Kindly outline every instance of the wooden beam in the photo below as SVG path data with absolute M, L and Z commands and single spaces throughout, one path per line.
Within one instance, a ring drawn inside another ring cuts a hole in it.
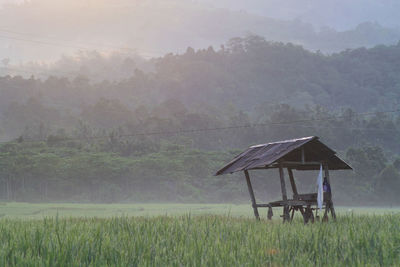
M 284 177 L 284 173 L 282 165 L 283 164 L 279 164 L 279 169 L 280 179 L 281 185 L 282 197 L 284 201 L 287 201 L 287 195 L 285 182 Z M 283 218 L 284 222 L 290 220 L 289 207 L 287 204 L 283 207 Z
M 280 183 L 281 183 L 282 198 L 283 200 L 287 200 L 287 195 L 285 182 L 284 177 L 284 173 L 283 169 L 282 164 L 279 164 Z
M 266 208 L 268 208 L 272 206 L 269 204 L 256 204 L 257 207 Z
M 250 179 L 250 178 L 249 174 L 247 170 L 244 171 L 248 188 L 252 203 L 252 207 L 253 207 L 254 214 L 257 220 L 260 220 L 258 211 L 255 197 L 254 193 Z
M 297 188 L 295 182 L 293 172 L 291 168 L 287 168 L 289 176 L 292 189 L 294 197 L 295 195 L 295 198 L 298 194 Z
M 291 161 L 282 161 L 281 163 L 284 165 L 307 165 L 305 166 L 313 165 L 318 165 L 318 167 L 321 163 L 322 162 L 314 161 L 305 162 Z
M 302 166 L 317 166 L 319 171 L 319 167 L 321 163 L 322 162 L 313 161 L 315 162 L 307 162 L 303 163 L 299 161 L 282 161 L 281 163 L 283 168 L 294 168 Z M 262 170 L 275 168 L 279 168 L 280 163 L 274 163 L 272 164 L 267 166 L 261 167 L 257 167 L 250 169 L 253 170 Z M 317 171 L 317 168 L 316 169 Z

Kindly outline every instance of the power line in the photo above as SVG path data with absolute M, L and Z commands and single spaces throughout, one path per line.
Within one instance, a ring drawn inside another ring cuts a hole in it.
M 27 39 L 23 38 L 15 37 L 0 35 L 0 38 L 6 39 L 10 39 L 12 40 L 30 42 L 35 43 L 43 45 L 59 46 L 60 47 L 72 48 L 76 49 L 87 50 L 87 47 L 85 47 L 74 45 L 63 44 L 50 42 L 48 41 L 44 41 L 31 39 Z
M 0 67 L 0 70 L 3 70 L 13 72 L 26 73 L 32 75 L 44 75 L 49 76 L 57 74 L 62 75 L 73 76 L 77 76 L 81 75 L 80 73 L 76 72 L 56 71 L 48 71 L 48 72 L 40 70 L 41 71 L 33 71 L 25 69 L 21 69 L 12 67 L 13 68 L 7 67 Z M 83 74 L 86 76 L 95 77 L 95 75 L 93 75 Z
M 143 136 L 166 135 L 180 134 L 191 133 L 197 133 L 215 131 L 228 130 L 245 128 L 249 128 L 271 126 L 293 126 L 300 127 L 319 128 L 314 126 L 298 125 L 292 125 L 298 123 L 321 121 L 330 121 L 335 120 L 341 118 L 346 118 L 350 116 L 342 115 L 344 116 L 335 116 L 327 118 L 314 119 L 298 120 L 282 122 L 273 122 L 253 124 L 237 125 L 228 126 L 224 127 L 206 128 L 194 129 L 182 129 L 175 131 L 169 131 L 147 132 L 128 134 L 122 135 L 118 135 L 118 137 L 128 137 Z M 93 136 L 84 138 L 80 137 L 68 138 L 62 138 L 55 140 L 58 142 L 64 141 L 87 140 L 103 139 L 110 138 L 110 135 L 106 135 L 104 136 Z M 368 116 L 372 115 L 381 114 L 395 113 L 400 112 L 400 109 L 394 109 L 396 110 L 391 110 L 375 112 L 355 113 L 354 116 Z M 329 129 L 333 128 L 344 129 L 349 129 L 380 131 L 382 130 L 387 131 L 397 131 L 394 129 L 381 129 L 383 128 L 376 129 L 356 127 L 323 127 Z M 35 140 L 24 140 L 24 142 L 44 142 L 49 140 L 47 139 L 39 139 Z M 8 142 L 0 142 L 1 143 L 10 143 Z
M 103 44 L 95 44 L 97 45 L 87 43 L 82 45 L 72 43 L 68 41 L 52 38 L 44 37 L 48 40 L 43 40 L 43 37 L 38 37 L 34 34 L 25 33 L 21 33 L 4 29 L 0 29 L 0 32 L 6 33 L 10 33 L 19 35 L 24 36 L 36 36 L 35 39 L 21 37 L 17 37 L 6 35 L 0 35 L 0 38 L 33 43 L 40 45 L 55 46 L 60 47 L 71 48 L 81 50 L 91 50 L 95 49 L 106 48 L 116 50 L 121 54 L 131 55 L 140 54 L 143 56 L 151 58 L 151 57 L 160 56 L 166 54 L 165 52 L 153 50 L 153 51 L 128 47 L 122 47 L 113 45 Z M 69 44 L 65 44 L 66 41 Z
M 122 135 L 118 137 L 150 136 L 155 135 L 168 135 L 177 134 L 194 133 L 216 131 L 233 129 L 250 128 L 270 126 L 289 127 L 296 127 L 316 129 L 320 128 L 337 129 L 353 130 L 368 131 L 373 131 L 396 132 L 399 130 L 391 128 L 389 129 L 381 128 L 359 127 L 351 127 L 329 126 L 329 127 L 314 125 L 294 125 L 298 123 L 303 123 L 321 121 L 330 121 L 343 118 L 349 118 L 349 115 L 342 115 L 340 116 L 336 116 L 321 118 L 308 119 L 291 121 L 283 122 L 276 122 L 258 123 L 242 125 L 236 125 L 221 127 L 210 128 L 192 129 L 180 129 L 176 131 L 169 131 L 149 132 L 137 133 Z M 400 109 L 395 109 L 393 110 L 379 111 L 373 112 L 357 113 L 353 113 L 351 117 L 365 116 L 394 113 L 400 112 Z M 101 139 L 108 138 L 111 136 L 108 135 L 104 136 L 96 136 L 84 138 L 65 138 L 59 141 L 81 140 L 84 139 Z M 16 89 L 25 89 L 25 87 L 16 86 L 11 84 L 6 84 L 6 86 Z M 29 142 L 36 142 L 47 141 L 47 139 L 40 139 L 36 140 L 29 140 Z M 274 102 L 270 102 L 266 104 L 278 104 L 280 103 Z M 8 141 L 0 142 L 1 143 L 8 143 Z
M 29 42 L 41 45 L 46 45 L 62 47 L 71 48 L 81 50 L 89 50 L 103 48 L 110 48 L 115 50 L 119 54 L 129 56 L 133 56 L 137 55 L 145 59 L 149 59 L 153 57 L 160 56 L 166 54 L 165 52 L 157 51 L 153 50 L 153 51 L 140 49 L 140 51 L 134 48 L 116 46 L 114 45 L 100 45 L 86 44 L 86 46 L 75 44 L 71 44 L 59 43 L 62 42 L 71 42 L 59 39 L 41 40 L 37 38 L 33 39 L 27 38 L 16 37 L 1 35 L 0 33 L 0 38 L 5 39 L 10 39 L 12 40 Z M 80 75 L 72 72 L 55 71 L 51 71 L 47 72 L 42 70 L 40 71 L 30 71 L 25 69 L 9 68 L 7 67 L 2 69 L 10 70 L 16 72 L 20 72 L 27 73 L 33 75 L 54 75 L 58 73 L 62 73 L 60 75 L 76 76 Z M 24 33 L 9 30 L 0 28 L 0 32 L 21 35 L 33 36 L 33 37 L 37 36 L 36 34 Z M 89 75 L 90 77 L 97 78 L 97 75 Z M 93 47 L 88 47 L 87 45 L 91 46 Z M 127 52 L 128 49 L 131 52 Z
M 9 34 L 13 34 L 25 36 L 31 36 L 35 38 L 36 40 L 39 36 L 39 38 L 44 38 L 48 40 L 52 40 L 58 42 L 64 42 L 71 43 L 71 41 L 67 40 L 63 40 L 59 38 L 47 37 L 43 37 L 38 34 L 29 33 L 23 32 L 25 33 L 13 31 L 7 29 L 1 28 L 0 27 L 0 32 L 3 32 Z M 110 44 L 101 44 L 81 43 L 85 46 L 101 47 L 105 47 L 114 49 L 123 50 L 131 50 L 134 54 L 136 51 L 136 49 L 134 49 L 127 47 L 123 47 Z M 83 47 L 81 48 L 85 48 L 87 47 Z
M 102 48 L 107 48 L 117 50 L 123 54 L 128 54 L 127 50 L 131 54 L 144 53 L 154 56 L 161 56 L 167 53 L 164 51 L 152 49 L 151 50 L 147 49 L 142 49 L 134 48 L 126 46 L 120 46 L 112 44 L 96 43 L 97 44 L 85 42 L 84 43 L 80 42 L 78 43 L 63 39 L 51 37 L 45 37 L 38 34 L 17 32 L 2 28 L 0 28 L 0 32 L 8 34 L 14 34 L 24 36 L 31 36 L 36 39 L 28 39 L 24 38 L 4 36 L 1 38 L 10 39 L 17 39 L 20 41 L 34 42 L 38 41 L 43 44 L 58 46 L 65 46 L 85 50 L 95 49 Z M 63 44 L 66 43 L 72 44 L 72 46 L 68 45 Z M 43 38 L 48 39 L 43 42 Z M 47 41 L 50 40 L 50 42 Z
M 90 78 L 92 78 L 95 82 L 95 80 L 106 79 L 99 74 L 93 73 L 81 73 L 77 70 L 78 71 L 73 71 L 67 72 L 69 71 L 53 70 L 49 70 L 45 71 L 41 70 L 32 70 L 20 68 L 11 67 L 0 67 L 0 71 L 4 70 L 6 72 L 3 77 L 8 76 L 6 75 L 15 76 L 16 74 L 12 72 L 21 73 L 25 73 L 28 75 L 38 76 L 42 76 L 45 78 L 47 78 L 51 76 L 59 76 L 67 78 L 72 78 L 80 76 L 84 76 Z M 111 66 L 110 65 L 110 69 L 116 71 L 115 67 Z

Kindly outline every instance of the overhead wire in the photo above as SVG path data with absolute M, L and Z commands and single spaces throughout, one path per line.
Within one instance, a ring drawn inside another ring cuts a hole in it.
M 20 41 L 34 43 L 40 45 L 44 45 L 61 47 L 70 48 L 81 50 L 98 50 L 106 48 L 108 49 L 112 49 L 119 52 L 120 54 L 131 55 L 140 55 L 144 57 L 151 58 L 168 54 L 164 52 L 159 50 L 154 50 L 139 49 L 126 46 L 123 47 L 109 44 L 94 44 L 84 43 L 76 44 L 73 42 L 57 39 L 59 38 L 52 38 L 40 36 L 34 34 L 17 32 L 8 30 L 0 27 L 0 32 L 7 34 L 7 35 L 0 34 L 0 38 L 4 39 L 8 39 L 16 41 Z M 18 37 L 8 35 L 9 33 L 22 36 L 31 36 L 35 39 L 30 38 Z
M 49 39 L 44 41 L 42 37 L 37 38 L 37 35 L 28 33 L 23 33 L 0 28 L 0 32 L 21 35 L 33 36 L 36 39 L 23 38 L 19 37 L 7 36 L 0 34 L 0 38 L 13 40 L 20 41 L 29 42 L 41 45 L 46 45 L 62 47 L 71 48 L 81 50 L 87 50 L 85 51 L 107 48 L 112 49 L 120 55 L 133 56 L 139 56 L 145 59 L 149 59 L 162 56 L 168 53 L 159 51 L 139 49 L 106 44 L 95 44 L 97 45 L 89 44 L 84 44 L 84 46 L 75 44 L 71 44 L 71 42 L 67 41 L 63 41 L 58 39 L 45 37 L 44 38 Z M 39 71 L 32 71 L 25 69 L 20 69 L 13 67 L 2 67 L 0 69 L 7 70 L 7 69 L 13 72 L 25 73 L 33 75 L 41 75 L 46 76 L 56 75 L 60 73 L 60 75 L 76 76 L 80 75 L 77 73 L 52 70 L 46 71 L 41 70 Z M 96 75 L 84 74 L 87 76 L 95 78 L 99 77 Z M 61 43 L 59 42 L 67 42 L 70 44 Z
M 26 73 L 28 77 L 29 76 L 36 76 L 46 78 L 53 76 L 69 78 L 73 78 L 81 76 L 84 76 L 88 78 L 92 78 L 94 80 L 92 81 L 97 81 L 106 79 L 99 74 L 93 73 L 80 73 L 79 70 L 73 71 L 50 70 L 46 71 L 42 70 L 31 70 L 22 68 L 8 67 L 0 67 L 0 71 L 8 71 L 8 73 L 2 74 L 0 77 L 4 77 L 8 75 L 11 76 L 17 76 L 14 74 L 9 74 L 12 73 Z M 110 66 L 112 70 L 116 71 L 114 67 Z M 22 76 L 26 77 L 27 76 L 21 75 Z
M 22 32 L 12 31 L 7 29 L 1 28 L 0 27 L 0 32 L 11 34 L 31 36 L 35 38 L 37 38 L 39 35 L 39 38 L 51 40 L 58 42 L 64 42 L 71 43 L 71 41 L 67 40 L 62 40 L 58 38 L 50 37 L 44 37 L 37 34 Z M 136 49 L 134 49 L 127 47 L 123 47 L 110 44 L 91 44 L 86 42 L 84 43 L 80 43 L 84 45 L 85 46 L 80 46 L 78 47 L 84 49 L 89 47 L 86 46 L 100 47 L 104 47 L 121 50 L 130 50 L 135 53 L 137 52 Z
M 48 76 L 52 76 L 57 74 L 67 76 L 73 76 L 75 77 L 81 75 L 83 75 L 77 72 L 58 71 L 60 70 L 42 71 L 43 70 L 35 71 L 37 70 L 34 71 L 26 69 L 22 69 L 13 67 L 0 67 L 0 70 L 3 70 L 13 72 L 22 73 L 26 73 L 29 75 L 34 75 L 32 76 L 39 75 Z M 93 78 L 97 76 L 90 74 L 82 74 L 86 76 L 93 77 Z
M 326 118 L 312 119 L 301 120 L 297 120 L 282 122 L 275 122 L 261 123 L 238 125 L 234 125 L 230 126 L 209 128 L 189 129 L 181 129 L 174 131 L 163 131 L 145 132 L 141 132 L 129 134 L 122 134 L 117 137 L 129 137 L 142 136 L 165 135 L 169 135 L 191 133 L 197 133 L 214 131 L 229 130 L 234 129 L 249 128 L 271 126 L 289 126 L 302 127 L 317 128 L 319 127 L 302 125 L 298 126 L 293 124 L 300 123 L 322 121 L 330 121 L 342 118 L 348 118 L 348 115 L 344 115 L 342 116 L 334 116 Z M 79 137 L 63 138 L 57 139 L 57 142 L 67 141 L 88 140 L 101 139 L 105 139 L 110 138 L 110 135 L 104 135 L 102 136 L 90 136 L 85 138 Z M 354 117 L 361 116 L 368 116 L 372 115 L 381 114 L 395 113 L 400 112 L 400 109 L 393 110 L 389 110 L 376 112 L 354 113 Z M 379 128 L 375 129 L 369 128 L 355 127 L 354 129 L 369 131 L 369 130 L 376 131 L 384 130 L 385 131 L 396 131 L 396 129 L 387 129 Z M 41 142 L 48 141 L 47 137 L 46 139 L 27 140 L 23 140 L 23 142 Z M 351 129 L 353 127 L 336 127 L 323 127 L 326 128 Z M 10 141 L 6 142 L 0 142 L 1 143 L 9 143 Z

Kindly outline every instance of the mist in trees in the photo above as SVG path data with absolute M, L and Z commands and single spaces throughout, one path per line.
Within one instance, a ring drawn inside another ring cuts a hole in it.
M 353 167 L 355 172 L 334 174 L 332 180 L 338 202 L 342 204 L 373 203 L 397 205 L 400 201 L 396 193 L 399 187 L 400 119 L 397 112 L 377 112 L 395 110 L 399 102 L 399 67 L 400 45 L 380 46 L 368 49 L 361 48 L 328 55 L 309 51 L 297 45 L 266 41 L 263 37 L 253 35 L 242 38 L 233 38 L 220 48 L 194 49 L 189 47 L 183 54 L 170 54 L 150 60 L 117 56 L 108 58 L 96 53 L 82 57 L 86 67 L 74 75 L 43 77 L 4 76 L 0 78 L 0 143 L 0 199 L 12 201 L 76 201 L 99 202 L 162 201 L 209 202 L 247 202 L 247 193 L 241 175 L 214 177 L 215 171 L 243 149 L 254 144 L 304 136 L 317 135 Z M 266 186 L 265 176 L 255 175 L 255 186 L 258 197 L 274 199 L 279 184 L 276 173 L 266 174 L 271 183 Z M 111 67 L 127 71 L 117 78 L 118 71 L 103 79 L 92 78 L 86 70 L 106 70 Z M 299 188 L 310 191 L 306 184 L 312 184 L 316 177 L 300 175 Z M 59 62 L 76 63 L 65 58 Z

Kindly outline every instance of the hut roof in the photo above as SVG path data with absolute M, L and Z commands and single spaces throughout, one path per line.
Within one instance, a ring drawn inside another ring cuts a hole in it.
M 320 163 L 327 163 L 329 170 L 339 170 L 352 169 L 349 165 L 337 156 L 335 151 L 331 149 L 321 142 L 317 136 L 310 136 L 301 138 L 282 141 L 252 146 L 237 156 L 230 162 L 218 171 L 215 175 L 219 175 L 247 170 L 258 169 L 279 168 L 279 162 L 294 169 L 301 170 L 320 170 Z

